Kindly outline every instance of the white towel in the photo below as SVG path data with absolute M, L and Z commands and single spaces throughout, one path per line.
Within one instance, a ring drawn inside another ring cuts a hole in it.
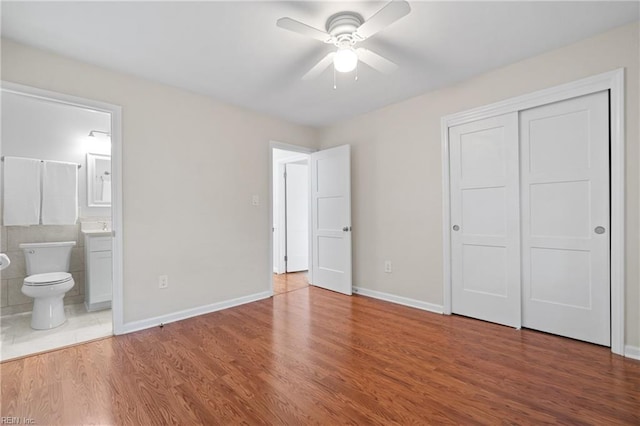
M 102 183 L 102 202 L 106 202 L 110 203 L 111 201 L 111 182 L 110 178 L 103 176 Z
M 5 157 L 4 164 L 4 206 L 3 223 L 6 226 L 25 225 L 38 225 L 40 217 L 41 193 L 40 177 L 41 175 L 41 160 L 13 157 Z
M 75 224 L 78 217 L 78 181 L 77 164 L 51 161 L 44 161 L 43 168 L 42 191 L 42 224 Z

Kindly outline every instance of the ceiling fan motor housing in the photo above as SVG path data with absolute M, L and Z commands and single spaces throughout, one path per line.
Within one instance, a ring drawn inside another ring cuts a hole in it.
M 331 16 L 327 21 L 326 26 L 327 32 L 332 36 L 332 40 L 336 46 L 341 47 L 353 46 L 352 45 L 359 41 L 355 36 L 355 31 L 361 26 L 364 21 L 360 15 L 354 12 L 341 12 Z

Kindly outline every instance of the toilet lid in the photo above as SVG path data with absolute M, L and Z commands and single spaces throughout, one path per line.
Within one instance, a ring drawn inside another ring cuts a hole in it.
M 32 286 L 51 285 L 66 282 L 72 279 L 71 274 L 66 272 L 54 272 L 50 273 L 37 274 L 26 277 L 23 284 Z

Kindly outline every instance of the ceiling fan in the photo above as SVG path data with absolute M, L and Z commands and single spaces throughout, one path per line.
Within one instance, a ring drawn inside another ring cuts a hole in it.
M 383 73 L 391 73 L 397 69 L 397 65 L 391 61 L 368 49 L 353 47 L 358 43 L 367 39 L 406 15 L 411 11 L 409 3 L 404 0 L 392 0 L 366 21 L 358 13 L 347 11 L 337 13 L 328 18 L 325 32 L 288 17 L 284 17 L 277 20 L 277 26 L 315 39 L 336 46 L 337 50 L 329 53 L 305 74 L 301 79 L 309 80 L 318 76 L 333 63 L 335 71 L 343 73 L 350 72 L 357 68 L 358 60 Z

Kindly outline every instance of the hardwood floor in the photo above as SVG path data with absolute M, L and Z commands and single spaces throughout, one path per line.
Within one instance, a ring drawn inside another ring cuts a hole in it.
M 111 424 L 128 425 L 193 424 L 279 424 L 288 425 L 319 424 L 596 424 L 601 425 L 640 424 L 640 362 L 612 355 L 609 349 L 527 330 L 516 330 L 458 316 L 443 316 L 358 296 L 348 297 L 310 286 L 269 299 L 151 329 L 1 364 L 1 415 L 32 418 L 37 424 Z
M 281 274 L 273 274 L 273 282 L 274 294 L 280 294 L 308 287 L 309 285 L 307 279 L 307 271 L 302 271 L 304 272 L 300 272 Z

